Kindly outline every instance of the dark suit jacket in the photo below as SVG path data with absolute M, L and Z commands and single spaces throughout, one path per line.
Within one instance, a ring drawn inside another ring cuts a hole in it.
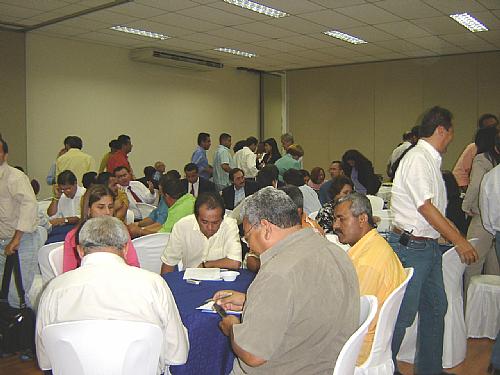
M 199 184 L 198 195 L 205 192 L 216 192 L 216 188 L 214 183 L 201 177 L 199 177 Z M 189 193 L 188 188 L 189 184 L 186 178 L 182 179 L 181 180 L 185 190 Z
M 224 201 L 226 210 L 227 209 L 232 210 L 234 209 L 234 200 L 235 196 L 234 185 L 230 185 L 222 190 L 222 197 Z M 244 188 L 245 193 L 245 197 L 246 197 L 256 192 L 258 188 L 256 182 L 246 180 Z

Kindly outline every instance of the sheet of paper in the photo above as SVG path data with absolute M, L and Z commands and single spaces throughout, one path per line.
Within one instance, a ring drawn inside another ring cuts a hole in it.
M 196 308 L 196 309 L 201 310 L 203 311 L 201 312 L 214 313 L 215 315 L 216 311 L 212 309 L 212 307 L 215 301 L 210 301 L 206 303 Z M 229 314 L 236 315 L 241 315 L 242 312 L 238 311 L 227 310 L 226 312 Z
M 206 280 L 208 281 L 213 280 L 221 280 L 220 269 L 218 268 L 187 268 L 184 274 L 183 279 Z

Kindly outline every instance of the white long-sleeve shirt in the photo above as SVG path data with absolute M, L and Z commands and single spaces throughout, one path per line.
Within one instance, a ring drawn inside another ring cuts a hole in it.
M 41 368 L 47 371 L 51 366 L 41 335 L 43 328 L 52 324 L 73 321 L 100 319 L 127 320 L 152 323 L 160 327 L 163 333 L 163 340 L 157 374 L 164 372 L 167 366 L 186 363 L 189 347 L 187 331 L 183 325 L 174 299 L 168 285 L 159 275 L 136 267 L 128 266 L 120 256 L 111 253 L 95 252 L 84 257 L 80 268 L 64 273 L 51 281 L 42 295 L 37 314 L 36 343 L 38 361 Z
M 484 175 L 481 185 L 479 201 L 481 217 L 484 228 L 489 232 L 494 235 L 498 232 L 500 232 L 500 164 Z
M 153 204 L 156 199 L 156 190 L 154 194 L 143 184 L 139 181 L 130 181 L 129 185 L 123 187 L 127 195 L 129 203 L 129 209 L 134 212 L 135 219 L 142 219 L 142 215 L 136 204 L 137 202 L 134 197 L 130 190 L 134 192 L 143 203 Z
M 233 160 L 234 165 L 238 168 L 242 169 L 246 178 L 254 178 L 257 176 L 258 170 L 256 166 L 256 156 L 249 148 L 245 146 L 240 150 L 235 153 Z

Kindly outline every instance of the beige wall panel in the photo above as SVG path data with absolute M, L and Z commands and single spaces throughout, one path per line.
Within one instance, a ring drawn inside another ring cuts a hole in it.
M 275 138 L 279 146 L 280 143 L 280 137 L 282 133 L 282 96 L 281 77 L 275 75 L 263 74 L 263 86 L 264 104 L 263 108 L 264 114 L 264 132 L 263 139 L 271 138 L 271 137 Z
M 25 74 L 25 37 L 23 33 L 17 33 L 4 31 L 0 31 L 0 132 L 8 143 L 9 147 L 9 164 L 13 166 L 20 165 L 29 173 L 26 169 L 26 97 Z
M 210 162 L 218 143 L 218 137 L 221 132 L 229 132 L 236 140 L 258 133 L 258 79 L 256 75 L 232 69 L 204 73 L 177 70 L 157 65 L 132 62 L 128 57 L 128 50 L 30 34 L 27 41 L 28 133 L 28 162 L 38 177 L 43 179 L 65 136 L 72 134 L 81 136 L 84 141 L 84 150 L 95 157 L 97 164 L 108 149 L 108 141 L 122 133 L 130 135 L 135 146 L 129 158 L 137 176 L 142 176 L 142 167 L 153 164 L 157 160 L 163 160 L 169 169 L 174 168 L 180 170 L 189 161 L 196 144 L 197 132 L 208 131 L 212 136 L 212 147 L 209 153 Z
M 477 85 L 478 97 L 478 114 L 480 115 L 484 113 L 492 113 L 498 116 L 500 115 L 500 53 L 487 53 L 485 54 L 477 54 L 477 77 L 478 81 Z

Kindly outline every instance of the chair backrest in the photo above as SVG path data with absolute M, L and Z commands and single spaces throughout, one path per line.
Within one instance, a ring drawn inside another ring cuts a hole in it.
M 128 209 L 126 213 L 126 220 L 125 220 L 127 225 L 133 223 L 135 219 L 135 215 L 133 211 L 129 209 Z
M 407 276 L 400 286 L 391 293 L 385 301 L 380 310 L 375 331 L 374 339 L 371 351 L 367 359 L 359 368 L 363 369 L 376 366 L 386 361 L 390 361 L 392 364 L 392 358 L 391 343 L 394 331 L 396 320 L 399 312 L 400 306 L 408 284 L 413 275 L 413 268 L 407 268 L 405 269 Z
M 155 375 L 157 371 L 162 343 L 162 333 L 161 328 L 151 323 L 113 320 L 87 320 L 85 321 L 74 321 L 50 325 L 43 328 L 41 338 L 49 358 L 54 375 L 94 375 L 98 374 L 115 375 Z
M 319 212 L 320 211 L 313 211 L 315 212 L 311 212 L 308 216 L 310 218 L 314 220 L 315 220 Z
M 59 242 L 56 242 L 45 245 L 40 248 L 38 252 L 38 261 L 41 273 L 43 286 L 45 285 L 56 276 L 49 262 L 49 254 L 52 250 L 56 248 L 64 245 L 63 241 Z
M 353 374 L 361 346 L 368 331 L 369 326 L 373 320 L 376 314 L 378 305 L 377 298 L 371 295 L 360 296 L 360 326 L 351 336 L 344 345 L 338 356 L 334 370 L 333 375 L 342 375 Z
M 466 264 L 462 263 L 458 254 L 454 246 L 444 253 L 442 258 L 443 280 L 445 289 L 448 296 L 451 292 L 455 295 L 462 295 L 463 283 L 463 274 L 466 268 Z M 469 240 L 472 246 L 476 246 L 479 240 L 476 238 Z
M 39 212 L 43 212 L 46 216 L 47 212 L 47 210 L 51 203 L 52 199 L 50 197 L 49 199 L 45 199 L 37 202 L 38 204 L 38 210 Z
M 136 202 L 137 207 L 141 213 L 143 219 L 149 216 L 149 215 L 156 207 L 153 205 L 145 203 L 138 202 L 137 204 Z
M 379 211 L 383 210 L 384 204 L 384 200 L 380 197 L 373 195 L 366 195 L 366 196 L 370 201 L 372 208 L 372 212 L 375 211 Z
M 49 252 L 48 257 L 49 263 L 52 270 L 55 276 L 56 277 L 64 272 L 63 271 L 63 259 L 64 245 L 60 245 L 60 246 L 54 248 Z
M 169 239 L 170 233 L 156 233 L 134 239 L 132 242 L 135 248 L 140 264 L 141 268 L 160 274 L 161 269 L 161 257 Z

